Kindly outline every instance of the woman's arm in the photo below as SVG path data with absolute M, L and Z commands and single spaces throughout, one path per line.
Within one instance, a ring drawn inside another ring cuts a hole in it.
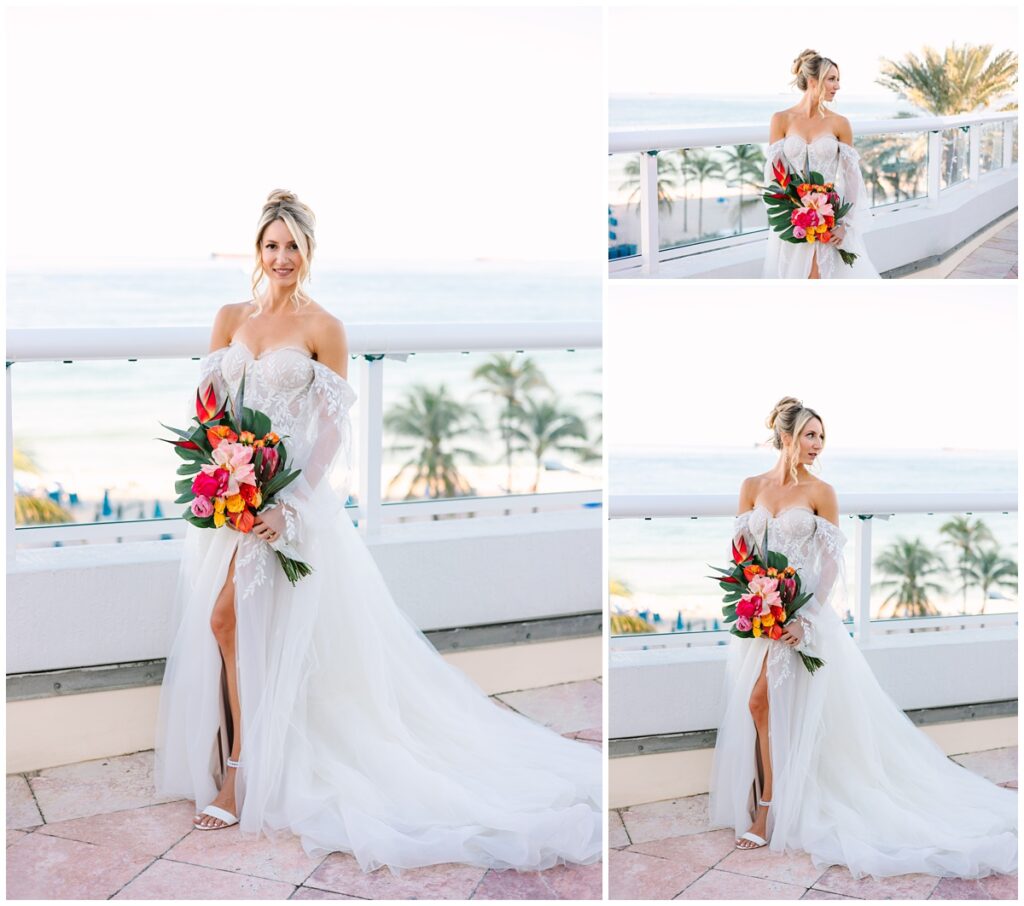
M 738 509 L 737 516 L 747 512 L 753 508 L 756 501 L 758 486 L 758 479 L 755 477 L 747 477 L 742 483 L 739 494 Z
M 317 337 L 314 349 L 318 361 L 347 380 L 348 362 L 349 355 L 347 337 L 343 323 L 333 316 L 327 316 L 318 327 Z
M 785 137 L 787 124 L 787 115 L 782 112 L 777 112 L 772 115 L 770 123 L 769 144 L 780 141 Z

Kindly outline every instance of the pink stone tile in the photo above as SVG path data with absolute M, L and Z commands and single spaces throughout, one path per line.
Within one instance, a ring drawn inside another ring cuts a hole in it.
M 997 236 L 985 242 L 983 246 L 987 248 L 989 247 L 1012 251 L 1016 252 L 1018 249 L 1018 245 L 1016 241 L 1009 239 L 1004 239 Z
M 577 739 L 601 742 L 603 741 L 603 730 L 599 727 L 585 729 L 576 734 Z
M 273 841 L 262 835 L 256 839 L 240 834 L 238 826 L 211 831 L 192 830 L 165 854 L 166 859 L 299 885 L 322 863 L 324 857 L 312 858 L 305 853 L 297 836 L 287 835 Z
M 332 852 L 304 883 L 310 887 L 343 893 L 366 899 L 469 899 L 486 872 L 485 869 L 464 865 L 448 864 L 403 870 L 399 876 L 394 876 L 386 866 L 369 873 L 364 873 L 352 855 Z
M 971 278 L 989 278 L 1002 277 L 1008 269 L 1006 265 L 998 264 L 991 262 L 972 260 L 968 258 L 957 267 L 950 276 L 962 275 Z
M 981 246 L 971 252 L 968 256 L 967 261 L 975 260 L 988 261 L 1009 266 L 1015 262 L 1017 257 L 1015 249 L 1004 249 L 993 246 L 986 242 Z
M 1016 875 L 995 874 L 981 879 L 980 883 L 992 899 L 1018 900 L 1018 879 Z
M 634 844 L 644 843 L 669 837 L 706 832 L 708 828 L 708 794 L 644 804 L 621 809 L 620 814 L 630 838 Z
M 189 802 L 179 801 L 164 804 L 68 820 L 45 825 L 38 832 L 82 842 L 108 846 L 154 856 L 160 856 L 191 831 L 194 809 Z
M 630 899 L 645 900 L 674 898 L 700 877 L 702 870 L 629 850 L 613 850 L 608 853 L 609 869 L 609 899 L 617 900 Z
M 1017 747 L 1002 748 L 953 756 L 953 760 L 974 772 L 996 783 L 1003 783 L 1017 779 Z
M 289 884 L 181 863 L 159 859 L 119 892 L 113 899 L 146 900 L 150 899 L 171 900 L 194 899 L 210 900 L 227 899 L 247 899 L 281 900 L 289 898 L 295 888 Z
M 157 797 L 153 783 L 153 751 L 137 753 L 46 769 L 28 778 L 45 821 L 52 822 L 173 801 L 179 797 Z
M 731 830 L 717 830 L 708 832 L 674 837 L 632 845 L 629 850 L 662 858 L 697 869 L 706 870 L 716 865 L 735 851 L 735 836 Z
M 43 821 L 27 780 L 20 774 L 7 775 L 6 807 L 7 811 L 6 819 L 8 828 L 27 828 L 41 825 Z
M 15 830 L 8 829 L 7 832 L 7 846 L 9 847 L 20 839 L 26 836 L 31 831 Z
M 726 899 L 747 901 L 751 900 L 778 899 L 791 900 L 801 898 L 806 888 L 777 881 L 751 877 L 715 869 L 711 869 L 683 891 L 677 899 Z
M 587 865 L 560 865 L 542 872 L 548 885 L 560 900 L 599 900 L 603 898 L 602 885 L 603 870 L 601 861 Z
M 488 870 L 472 895 L 473 900 L 548 900 L 557 899 L 543 877 L 544 872 L 494 871 Z
M 769 880 L 775 880 L 807 888 L 811 887 L 823 873 L 822 869 L 815 867 L 810 857 L 804 852 L 779 853 L 765 847 L 759 849 L 744 851 L 735 850 L 718 864 L 719 869 Z
M 930 896 L 929 900 L 969 900 L 982 899 L 987 900 L 992 898 L 977 880 L 973 880 L 954 878 L 942 878 Z
M 613 810 L 609 812 L 609 847 L 616 848 L 628 846 L 631 842 L 625 828 L 618 810 Z
M 72 841 L 39 833 L 31 833 L 7 849 L 7 899 L 108 899 L 152 862 L 152 857 L 136 852 Z
M 296 900 L 357 900 L 359 898 L 333 892 L 321 890 L 315 888 L 299 887 L 294 895 L 289 899 Z
M 602 694 L 600 685 L 592 680 L 588 680 L 500 694 L 499 698 L 524 715 L 561 733 L 575 732 L 600 725 Z
M 852 900 L 857 898 L 848 897 L 830 892 L 810 889 L 800 898 L 804 900 Z
M 833 866 L 827 870 L 814 885 L 816 889 L 828 891 L 862 899 L 882 900 L 895 899 L 927 899 L 940 881 L 938 877 L 917 873 L 877 879 L 869 876 L 859 879 L 854 879 L 847 868 L 842 866 Z
M 1014 790 L 1018 789 L 1018 784 L 1017 780 L 1011 781 L 999 784 L 1001 786 L 1010 789 L 1014 789 Z

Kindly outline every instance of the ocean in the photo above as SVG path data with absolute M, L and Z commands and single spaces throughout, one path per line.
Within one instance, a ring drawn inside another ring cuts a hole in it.
M 77 493 L 82 501 L 75 519 L 90 519 L 105 490 L 126 519 L 151 515 L 158 500 L 165 515 L 179 510 L 171 504 L 177 459 L 168 446 L 153 439 L 170 436 L 158 422 L 184 428 L 194 413 L 196 361 L 153 360 L 136 362 L 25 363 L 12 366 L 13 424 L 16 447 L 28 453 L 41 471 L 39 476 L 18 475 L 23 482 Z M 361 322 L 599 320 L 601 316 L 601 274 L 553 266 L 530 267 L 479 262 L 456 267 L 369 269 L 320 263 L 313 271 L 311 296 L 348 324 Z M 249 261 L 213 259 L 205 261 L 13 269 L 7 277 L 8 328 L 210 325 L 220 305 L 249 299 Z M 489 354 L 423 354 L 385 364 L 385 410 L 415 383 L 446 384 L 458 399 L 478 404 L 490 424 L 496 410 L 469 375 Z M 531 353 L 562 400 L 584 416 L 593 436 L 600 431 L 600 350 Z M 543 473 L 540 491 L 600 488 L 600 464 L 583 465 L 555 453 L 568 469 Z M 471 471 L 480 494 L 500 493 L 505 469 L 491 464 Z M 467 443 L 491 461 L 498 458 L 500 442 L 494 431 Z M 519 493 L 532 473 L 528 457 L 520 457 Z M 399 454 L 386 454 L 385 485 L 397 467 Z M 359 363 L 351 361 L 349 378 L 359 393 Z
M 667 630 L 680 619 L 692 629 L 713 628 L 721 607 L 721 592 L 709 578 L 708 564 L 724 567 L 729 558 L 732 517 L 695 519 L 611 520 L 609 524 L 609 579 L 623 583 L 633 592 L 629 599 L 615 597 L 615 606 L 660 615 L 659 629 Z M 841 512 L 844 493 L 890 493 L 1017 492 L 1017 461 L 1015 453 L 947 450 L 913 452 L 828 450 L 822 457 L 818 474 L 837 489 Z M 609 459 L 609 485 L 611 494 L 736 494 L 742 478 L 769 470 L 778 456 L 774 449 L 690 449 L 684 450 L 612 450 Z M 949 564 L 955 559 L 950 549 L 942 544 L 939 529 L 949 515 L 926 515 L 897 515 L 888 520 L 875 519 L 872 531 L 873 557 L 898 538 L 921 539 L 930 549 L 942 553 Z M 981 515 L 1005 556 L 1017 561 L 1017 513 Z M 942 613 L 961 613 L 962 602 L 949 577 L 943 579 L 950 591 L 935 598 Z M 840 526 L 846 537 L 846 575 L 852 575 L 854 530 L 852 520 L 841 516 Z M 1002 588 L 1003 599 L 986 601 L 986 612 L 1016 611 L 1016 593 Z M 978 612 L 982 604 L 980 591 L 973 589 L 968 594 L 967 612 Z M 889 590 L 872 591 L 872 609 L 876 613 Z M 839 609 L 852 605 L 852 585 L 849 581 L 847 600 Z

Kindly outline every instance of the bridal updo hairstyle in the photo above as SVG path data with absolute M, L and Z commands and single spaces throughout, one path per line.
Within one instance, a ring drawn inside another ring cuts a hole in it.
M 781 451 L 784 447 L 782 434 L 789 435 L 795 442 L 811 419 L 816 417 L 822 425 L 822 441 L 824 445 L 825 435 L 824 423 L 821 417 L 815 410 L 804 406 L 802 402 L 792 397 L 783 397 L 774 407 L 766 420 L 766 425 L 772 432 L 771 442 L 774 448 Z M 791 476 L 795 482 L 797 478 L 797 460 L 791 459 L 789 465 Z
M 315 246 L 315 214 L 291 192 L 278 189 L 271 192 L 264 205 L 258 223 L 255 244 L 255 268 L 252 275 L 252 287 L 255 310 L 251 317 L 256 317 L 262 309 L 258 289 L 265 276 L 262 264 L 262 244 L 264 233 L 268 225 L 276 220 L 281 220 L 289 230 L 298 247 L 301 259 L 296 286 L 291 298 L 296 310 L 313 300 L 303 289 L 303 285 L 308 279 Z
M 812 78 L 817 81 L 817 109 L 823 113 L 825 109 L 822 100 L 824 93 L 824 81 L 833 68 L 838 69 L 838 65 L 830 59 L 819 54 L 815 50 L 807 49 L 800 54 L 793 62 L 791 72 L 795 77 L 792 83 L 801 91 L 806 91 Z

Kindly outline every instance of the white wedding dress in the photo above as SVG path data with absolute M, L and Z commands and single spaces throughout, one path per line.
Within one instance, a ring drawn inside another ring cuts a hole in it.
M 825 182 L 833 182 L 841 199 L 853 205 L 841 221 L 847 230 L 840 247 L 858 256 L 852 265 L 845 264 L 832 243 L 793 243 L 781 240 L 778 233 L 769 229 L 763 277 L 807 279 L 811 271 L 813 256 L 817 253 L 820 278 L 879 278 L 879 274 L 868 258 L 863 237 L 872 216 L 865 185 L 859 167 L 859 154 L 852 146 L 840 141 L 833 134 L 823 134 L 807 144 L 800 136 L 791 135 L 770 145 L 767 151 L 764 172 L 765 186 L 773 182 L 772 166 L 779 161 L 802 174 L 812 171 L 820 173 Z
M 916 872 L 965 878 L 1017 871 L 1017 793 L 987 781 L 951 761 L 894 703 L 883 690 L 831 604 L 841 595 L 843 534 L 836 526 L 802 506 L 773 515 L 760 505 L 737 518 L 735 537 L 760 544 L 767 526 L 769 549 L 781 552 L 801 574 L 805 589 L 816 594 L 798 613 L 806 631 L 801 649 L 826 661 L 813 675 L 806 671 L 796 651 L 780 642 L 732 637 L 728 663 L 726 709 L 718 730 L 710 797 L 712 826 L 734 828 L 738 836 L 749 829 L 753 812 L 752 790 L 756 772 L 755 729 L 747 702 L 767 656 L 770 753 L 774 780 L 766 830 L 771 850 L 808 852 L 817 868 L 844 864 L 856 878 L 869 874 L 880 877 Z
M 214 800 L 222 779 L 230 716 L 222 674 L 224 665 L 209 624 L 212 608 L 236 549 L 237 667 L 243 737 L 235 792 L 241 834 L 297 833 L 307 853 L 351 852 L 365 872 L 386 864 L 394 870 L 448 862 L 536 871 L 561 863 L 592 863 L 601 857 L 601 752 L 558 734 L 492 702 L 462 672 L 447 663 L 394 602 L 371 555 L 344 510 L 345 491 L 339 495 L 329 479 L 337 460 L 349 464 L 350 410 L 356 394 L 345 380 L 297 347 L 278 347 L 257 358 L 238 341 L 202 359 L 202 383 L 234 398 L 245 370 L 244 405 L 267 412 L 277 433 L 287 437 L 289 464 L 304 471 L 278 498 L 288 505 L 286 540 L 314 570 L 291 587 L 267 543 L 250 534 L 187 527 L 176 598 L 177 633 L 167 660 L 157 730 L 156 783 L 159 794 L 194 798 L 199 811 Z

